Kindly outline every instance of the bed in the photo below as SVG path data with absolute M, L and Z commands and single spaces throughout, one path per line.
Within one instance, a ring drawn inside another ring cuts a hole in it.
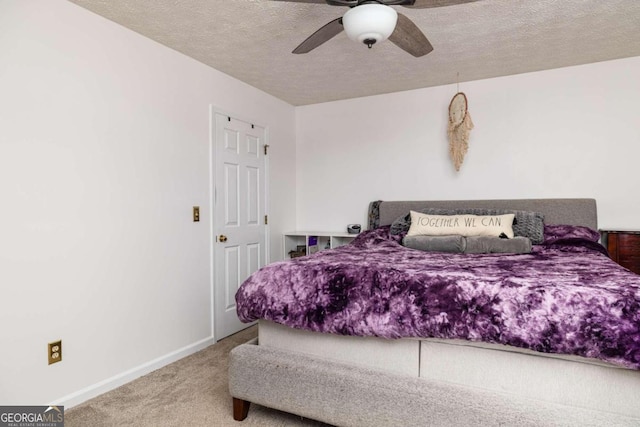
M 250 277 L 237 294 L 239 317 L 247 322 L 259 319 L 259 342 L 239 346 L 231 352 L 229 385 L 234 405 L 234 419 L 245 419 L 251 402 L 337 425 L 640 425 L 640 277 L 612 262 L 597 241 L 597 207 L 593 199 L 531 199 L 507 200 L 375 202 L 369 206 L 370 228 L 346 248 L 323 251 L 300 260 L 274 263 Z M 544 236 L 532 246 L 531 253 L 503 254 L 467 254 L 418 251 L 402 246 L 404 234 L 391 235 L 391 231 L 409 211 L 426 212 L 433 210 L 482 213 L 526 212 L 544 218 Z M 302 303 L 305 293 L 313 299 L 313 305 Z M 355 299 L 355 294 L 365 294 L 367 298 Z

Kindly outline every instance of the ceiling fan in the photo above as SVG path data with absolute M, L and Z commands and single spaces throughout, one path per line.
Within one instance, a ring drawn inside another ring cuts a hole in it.
M 344 30 L 350 39 L 364 43 L 370 48 L 376 43 L 388 39 L 397 46 L 416 57 L 424 56 L 433 50 L 433 46 L 419 28 L 408 18 L 391 7 L 393 5 L 398 5 L 410 8 L 432 8 L 474 2 L 479 0 L 273 0 L 303 3 L 324 3 L 334 6 L 346 6 L 351 7 L 343 16 L 332 21 L 319 29 L 294 49 L 292 53 L 297 54 L 307 53 L 321 45 L 340 33 Z

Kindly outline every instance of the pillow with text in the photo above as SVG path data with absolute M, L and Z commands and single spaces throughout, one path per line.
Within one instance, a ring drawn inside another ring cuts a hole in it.
M 514 238 L 513 226 L 514 214 L 494 215 L 432 215 L 424 214 L 414 211 L 410 211 L 411 219 L 411 225 L 406 236 L 428 235 L 432 236 L 449 235 L 474 236 L 490 236 L 508 238 Z

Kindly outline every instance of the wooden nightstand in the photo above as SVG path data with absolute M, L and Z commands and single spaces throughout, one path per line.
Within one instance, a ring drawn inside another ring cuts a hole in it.
M 600 230 L 602 237 L 602 242 L 607 248 L 612 260 L 634 272 L 640 275 L 640 230 Z

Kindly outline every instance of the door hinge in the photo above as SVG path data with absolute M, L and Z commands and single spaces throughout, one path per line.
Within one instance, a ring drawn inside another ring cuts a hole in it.
M 265 144 L 264 147 L 264 155 L 267 155 L 268 153 L 268 149 L 269 145 L 267 144 Z
M 265 215 L 264 218 L 264 224 L 267 225 L 268 225 L 268 215 Z

